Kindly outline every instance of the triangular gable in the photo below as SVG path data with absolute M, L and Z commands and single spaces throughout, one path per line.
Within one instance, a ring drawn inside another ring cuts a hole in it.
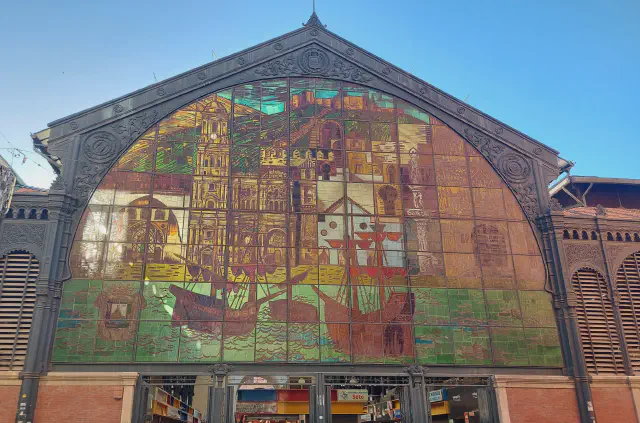
M 256 70 L 253 78 L 239 78 L 241 82 L 250 79 L 300 75 L 313 75 L 337 78 L 375 87 L 383 81 L 412 94 L 429 104 L 463 121 L 469 125 L 488 132 L 494 137 L 537 159 L 541 158 L 551 166 L 557 166 L 557 151 L 525 135 L 492 117 L 485 114 L 467 104 L 338 36 L 324 27 L 315 12 L 303 27 L 279 37 L 121 97 L 50 123 L 52 130 L 50 142 L 77 132 L 105 124 L 135 112 L 158 104 L 168 99 L 205 86 L 213 82 L 250 69 Z

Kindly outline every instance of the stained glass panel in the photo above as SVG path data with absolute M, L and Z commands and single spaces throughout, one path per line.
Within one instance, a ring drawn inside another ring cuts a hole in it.
M 411 103 L 363 86 L 322 79 L 286 78 L 242 84 L 201 98 L 156 123 L 123 154 L 92 195 L 78 226 L 70 256 L 71 279 L 64 284 L 53 357 L 58 362 L 264 362 L 494 365 L 561 365 L 553 311 L 545 285 L 545 271 L 536 238 L 515 197 L 486 159 L 451 128 Z

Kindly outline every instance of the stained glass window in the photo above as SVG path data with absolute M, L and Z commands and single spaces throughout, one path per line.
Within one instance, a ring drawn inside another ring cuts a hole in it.
M 407 102 L 362 86 L 312 78 L 292 78 L 244 84 L 206 96 L 163 119 L 140 137 L 104 178 L 90 200 L 75 235 L 70 262 L 73 278 L 65 283 L 53 358 L 56 362 L 292 362 L 473 365 L 527 365 L 558 366 L 562 364 L 549 295 L 544 291 L 545 273 L 535 237 L 514 196 L 483 156 L 439 120 Z

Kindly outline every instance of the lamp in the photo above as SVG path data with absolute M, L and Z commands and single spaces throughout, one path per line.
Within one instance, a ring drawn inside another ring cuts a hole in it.
M 298 381 L 298 382 L 300 385 L 304 385 L 306 382 L 306 381 L 302 376 Z

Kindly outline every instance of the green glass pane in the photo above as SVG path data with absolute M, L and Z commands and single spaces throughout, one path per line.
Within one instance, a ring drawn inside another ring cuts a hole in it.
M 450 364 L 454 362 L 453 337 L 452 328 L 447 326 L 415 326 L 415 340 L 417 361 L 421 364 Z
M 495 365 L 512 366 L 525 366 L 529 365 L 526 341 L 525 343 L 524 333 L 522 328 L 490 328 L 491 337 L 493 352 L 493 361 Z
M 555 315 L 551 301 L 551 296 L 547 292 L 541 291 L 519 291 L 520 301 L 522 308 L 524 319 L 524 325 L 530 327 L 556 327 Z
M 193 143 L 184 143 L 176 142 L 174 143 L 159 143 L 156 154 L 155 169 L 156 173 L 171 174 L 185 174 L 189 175 L 193 173 L 196 162 L 197 144 Z
M 223 325 L 223 361 L 228 362 L 253 362 L 255 359 L 255 346 L 256 340 L 255 322 L 225 322 Z
M 221 360 L 222 323 L 216 322 L 201 322 L 201 325 L 193 325 L 199 330 L 195 330 L 187 326 L 183 326 L 181 329 L 179 351 L 179 362 L 216 362 Z
M 176 362 L 178 357 L 178 349 L 180 337 L 180 327 L 170 322 L 148 322 L 142 321 L 140 324 L 136 349 L 136 361 L 141 362 Z
M 97 335 L 95 341 L 94 362 L 120 362 L 124 363 L 133 361 L 133 355 L 136 332 L 138 321 L 134 321 L 120 322 L 115 329 L 113 321 L 97 321 Z
M 351 359 L 350 354 L 350 326 L 347 324 L 320 324 L 320 337 L 319 341 L 321 361 L 328 363 L 341 363 L 350 362 Z
M 490 324 L 502 326 L 522 326 L 522 320 L 516 291 L 490 290 L 485 291 L 486 297 L 489 320 Z
M 554 366 L 561 367 L 563 363 L 561 348 L 559 344 L 557 332 L 556 328 L 525 328 L 524 330 L 530 364 L 534 366 Z
M 57 324 L 52 359 L 53 362 L 73 362 L 78 363 L 87 362 L 91 362 L 93 359 L 94 346 L 96 330 L 96 322 L 84 320 L 59 320 Z
M 255 362 L 285 362 L 287 359 L 287 323 L 261 323 L 256 324 L 256 341 Z
M 143 293 L 146 304 L 140 315 L 140 320 L 171 320 L 176 298 L 172 292 L 173 287 L 183 288 L 183 283 L 157 282 L 145 281 L 143 284 Z
M 319 325 L 315 324 L 288 324 L 288 362 L 313 362 L 319 360 Z
M 63 283 L 63 292 L 60 307 L 59 319 L 87 319 L 92 320 L 98 318 L 98 310 L 94 304 L 98 296 L 102 290 L 102 281 L 76 280 L 70 280 Z
M 489 334 L 487 328 L 468 327 L 456 327 L 453 332 L 455 349 L 455 364 L 481 365 L 491 364 L 491 357 L 489 341 Z
M 447 293 L 447 289 L 429 288 L 411 288 L 415 298 L 415 305 L 414 320 L 416 323 L 435 324 L 445 324 L 449 323 L 449 299 Z
M 450 309 L 451 321 L 459 324 L 470 325 L 486 324 L 487 320 L 483 291 L 471 289 L 449 289 L 448 292 Z

